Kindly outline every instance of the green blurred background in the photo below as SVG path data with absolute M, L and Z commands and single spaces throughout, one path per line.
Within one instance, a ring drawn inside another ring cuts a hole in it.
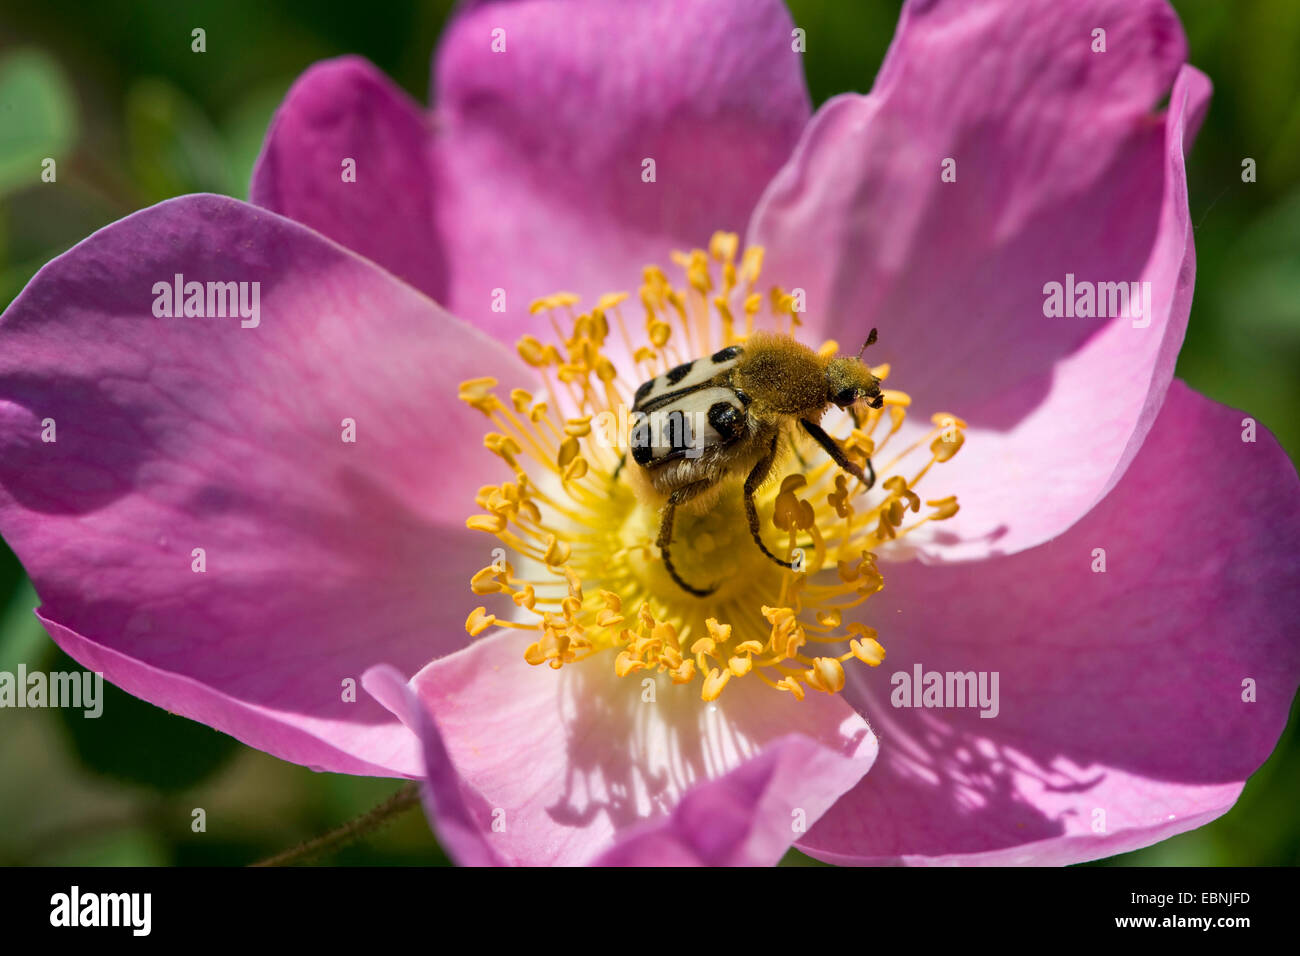
M 251 168 L 273 109 L 298 73 L 317 60 L 345 53 L 364 54 L 422 102 L 426 101 L 430 55 L 450 6 L 446 0 L 365 5 L 288 0 L 5 2 L 0 9 L 0 306 L 7 305 L 42 264 L 101 226 L 158 200 L 199 190 L 245 197 Z M 8 710 L 0 733 L 0 864 L 242 864 L 267 856 L 362 813 L 396 790 L 396 782 L 315 773 L 290 765 L 105 686 L 107 701 L 98 721 L 59 710 Z M 1298 0 L 1174 0 L 1190 39 L 1191 59 L 1216 85 L 1209 114 L 1188 164 L 1198 263 L 1196 297 L 1177 373 L 1205 394 L 1252 414 L 1277 435 L 1294 459 L 1300 451 L 1300 37 Z M 1293 711 L 1292 723 L 1272 759 L 1252 779 L 1234 810 L 1208 826 L 1105 864 L 1300 864 L 1300 748 Z M 807 30 L 806 74 L 816 103 L 842 90 L 867 91 L 898 20 L 899 0 L 792 0 L 796 22 Z M 0 669 L 73 670 L 30 613 L 37 599 L 14 556 L 0 542 Z M 315 860 L 320 863 L 446 863 L 419 812 L 409 812 L 375 835 Z M 40 161 L 50 155 L 58 160 L 57 187 L 39 182 Z M 1242 183 L 1241 162 L 1247 156 L 1258 161 L 1258 182 Z M 207 32 L 207 53 L 190 52 L 193 27 Z M 191 811 L 206 810 L 207 832 L 191 832 Z M 792 851 L 787 863 L 810 863 Z

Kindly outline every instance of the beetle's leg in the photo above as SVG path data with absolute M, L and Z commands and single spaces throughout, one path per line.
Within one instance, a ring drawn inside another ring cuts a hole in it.
M 858 478 L 863 484 L 866 490 L 870 490 L 874 485 L 876 477 L 870 458 L 866 460 L 866 472 L 854 462 L 850 460 L 836 441 L 832 438 L 818 425 L 806 419 L 801 419 L 800 423 L 812 438 L 816 440 L 838 466 Z
M 611 481 L 616 482 L 626 462 L 628 454 L 626 449 L 621 456 L 617 465 L 611 476 Z
M 672 563 L 670 551 L 676 507 L 690 500 L 710 486 L 711 482 L 707 480 L 700 480 L 684 486 L 671 493 L 664 509 L 656 543 L 660 550 L 665 567 L 675 583 L 684 590 L 693 595 L 703 597 L 713 593 L 717 587 L 702 589 L 692 587 L 683 580 Z
M 762 553 L 774 562 L 787 569 L 793 569 L 793 565 L 775 556 L 766 546 L 761 538 L 759 520 L 754 499 L 754 495 L 759 486 L 765 481 L 775 459 L 778 437 L 774 434 L 768 453 L 756 463 L 745 482 L 744 489 L 744 502 L 750 531 L 755 542 Z

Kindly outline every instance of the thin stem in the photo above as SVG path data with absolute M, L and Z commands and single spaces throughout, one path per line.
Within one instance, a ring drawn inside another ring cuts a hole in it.
M 419 804 L 419 784 L 410 782 L 384 802 L 366 813 L 324 834 L 302 843 L 295 847 L 250 865 L 257 867 L 284 866 L 302 862 L 331 849 L 337 848 L 379 828 L 391 819 Z

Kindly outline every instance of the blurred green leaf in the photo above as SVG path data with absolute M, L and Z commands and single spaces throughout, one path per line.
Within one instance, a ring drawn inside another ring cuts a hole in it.
M 1275 207 L 1244 230 L 1233 249 L 1220 295 L 1224 312 L 1234 317 L 1241 331 L 1278 338 L 1293 345 L 1300 345 L 1300 189 L 1296 189 L 1277 203 Z
M 231 181 L 236 187 L 232 195 L 246 199 L 252 171 L 273 115 L 293 82 L 294 77 L 286 77 L 261 87 L 246 97 L 228 114 L 222 126 L 227 141 Z
M 69 835 L 55 834 L 61 840 L 52 847 L 41 846 L 40 864 L 49 866 L 134 867 L 167 865 L 169 861 L 167 848 L 159 837 L 140 826 L 120 830 L 108 824 L 100 831 L 95 829 Z
M 66 154 L 76 137 L 77 119 L 75 94 L 56 59 L 37 49 L 20 49 L 0 57 L 0 196 L 15 189 L 40 183 L 41 161 L 48 157 L 60 161 Z
M 242 193 L 245 185 L 233 183 L 225 144 L 211 123 L 197 106 L 175 86 L 162 80 L 149 78 L 138 81 L 128 90 L 125 108 L 129 160 L 134 178 L 150 202 L 194 192 Z
M 39 601 L 30 583 L 24 577 L 0 615 L 0 671 L 13 672 L 19 663 L 34 664 L 38 656 L 46 647 L 46 636 L 43 628 L 33 612 Z
M 847 91 L 865 93 L 871 89 L 876 70 L 891 40 L 903 0 L 886 0 L 882 2 L 832 4 L 817 0 L 787 0 L 790 12 L 798 28 L 805 31 L 805 51 L 802 55 L 805 76 L 813 103 L 820 104 L 832 96 Z

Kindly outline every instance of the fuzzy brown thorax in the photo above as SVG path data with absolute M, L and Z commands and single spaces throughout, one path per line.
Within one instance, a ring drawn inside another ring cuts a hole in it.
M 789 336 L 755 333 L 745 344 L 744 357 L 735 369 L 733 380 L 736 387 L 752 399 L 755 411 L 772 414 L 820 417 L 829 403 L 825 371 L 827 362 L 811 349 Z

